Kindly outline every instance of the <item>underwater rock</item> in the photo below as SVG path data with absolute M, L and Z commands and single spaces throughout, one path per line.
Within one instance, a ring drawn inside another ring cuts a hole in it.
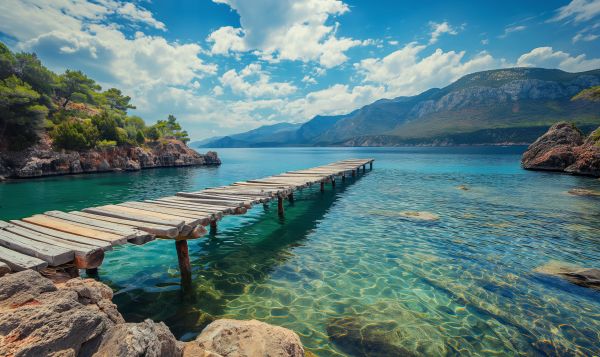
M 290 330 L 281 327 L 275 326 L 255 320 L 242 321 L 227 319 L 220 319 L 207 326 L 193 343 L 202 349 L 216 353 L 225 357 L 281 356 L 298 357 L 304 357 L 304 349 L 297 334 Z
M 465 185 L 460 185 L 456 187 L 457 189 L 465 191 L 467 191 L 470 189 Z
M 574 284 L 584 287 L 600 291 L 600 269 L 592 268 L 583 268 L 556 261 L 552 261 L 547 264 L 537 268 L 534 271 L 539 273 L 561 277 Z
M 587 189 L 579 188 L 576 188 L 569 190 L 568 193 L 574 195 L 581 196 L 600 197 L 600 191 L 598 191 Z
M 435 221 L 439 219 L 439 216 L 433 213 L 424 211 L 402 211 L 404 212 L 399 212 L 399 216 L 410 219 L 418 220 L 431 221 Z
M 391 356 L 416 356 L 416 354 L 397 344 L 401 341 L 395 330 L 397 326 L 395 322 L 383 322 L 374 324 L 363 321 L 357 317 L 342 317 L 331 319 L 328 323 L 326 330 L 329 338 L 338 348 L 344 352 L 354 356 L 384 357 Z

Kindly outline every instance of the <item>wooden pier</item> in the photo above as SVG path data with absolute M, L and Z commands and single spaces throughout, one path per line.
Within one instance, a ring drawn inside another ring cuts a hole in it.
M 374 159 L 349 159 L 326 165 L 263 178 L 234 183 L 227 186 L 209 188 L 195 192 L 180 192 L 175 195 L 141 202 L 130 202 L 94 207 L 72 212 L 51 211 L 18 220 L 0 221 L 0 276 L 4 272 L 30 269 L 41 270 L 51 267 L 72 266 L 92 272 L 102 264 L 105 252 L 116 246 L 128 243 L 141 245 L 158 238 L 175 240 L 182 280 L 190 281 L 191 273 L 187 240 L 199 238 L 207 232 L 206 225 L 216 232 L 218 222 L 223 216 L 242 214 L 257 203 L 266 204 L 277 199 L 278 214 L 284 215 L 284 199 L 293 200 L 293 192 L 318 183 L 322 192 L 328 182 L 334 187 L 338 177 L 345 182 L 348 176 L 357 177 L 361 169 L 366 173 L 366 166 L 372 169 Z

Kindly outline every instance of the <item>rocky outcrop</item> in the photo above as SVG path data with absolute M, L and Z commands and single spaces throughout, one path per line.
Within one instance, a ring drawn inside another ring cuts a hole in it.
M 552 261 L 542 266 L 535 269 L 535 272 L 550 275 L 558 276 L 574 284 L 584 287 L 600 291 L 600 269 L 594 268 L 586 268 L 574 266 L 567 263 Z
M 183 142 L 176 140 L 170 140 L 148 143 L 146 147 L 124 146 L 79 152 L 73 151 L 54 151 L 49 140 L 46 136 L 39 143 L 23 151 L 15 152 L 0 152 L 0 176 L 8 178 L 27 178 L 44 176 L 115 171 L 135 171 L 147 168 L 204 165 L 220 165 L 220 160 L 215 152 L 209 152 L 203 155 L 186 146 Z
M 297 334 L 287 329 L 254 320 L 244 321 L 226 319 L 222 319 L 209 324 L 202 332 L 195 341 L 188 343 L 193 345 L 187 349 L 199 348 L 202 350 L 210 351 L 224 357 L 228 357 L 279 356 L 304 357 L 304 350 Z
M 543 135 L 533 143 L 523 155 L 521 163 L 523 168 L 533 170 L 560 171 L 579 175 L 600 176 L 600 148 L 595 133 L 599 131 L 597 130 L 586 138 L 573 124 L 563 122 L 554 125 Z
M 45 356 L 139 357 L 180 357 L 286 356 L 295 357 L 304 356 L 304 350 L 298 336 L 290 330 L 255 321 L 218 320 L 210 324 L 194 341 L 185 343 L 177 341 L 166 325 L 148 320 L 138 323 L 126 323 L 111 300 L 113 295 L 112 290 L 107 286 L 91 279 L 76 278 L 57 285 L 37 272 L 29 270 L 0 277 L 0 356 L 30 357 Z

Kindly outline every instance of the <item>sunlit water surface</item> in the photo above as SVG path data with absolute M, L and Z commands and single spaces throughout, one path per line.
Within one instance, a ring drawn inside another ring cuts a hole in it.
M 600 180 L 557 174 L 524 171 L 518 166 L 522 148 L 363 148 L 219 149 L 224 164 L 218 168 L 156 169 L 133 173 L 102 174 L 51 178 L 0 184 L 0 217 L 5 220 L 53 209 L 68 210 L 129 200 L 141 200 L 299 169 L 352 157 L 375 157 L 374 170 L 322 193 L 316 188 L 297 193 L 295 203 L 286 206 L 286 219 L 279 219 L 275 207 L 257 206 L 245 215 L 228 217 L 221 221 L 217 233 L 189 243 L 193 269 L 193 292 L 182 294 L 173 241 L 158 240 L 143 246 L 125 245 L 107 253 L 98 278 L 115 289 L 115 300 L 128 322 L 149 318 L 166 322 L 179 339 L 192 339 L 214 318 L 256 319 L 296 330 L 307 348 L 321 357 L 364 353 L 364 345 L 347 340 L 331 340 L 327 333 L 343 327 L 360 328 L 365 338 L 375 337 L 370 346 L 375 352 L 426 355 L 503 355 L 520 353 L 526 355 L 562 354 L 596 355 L 600 354 L 600 293 L 533 271 L 538 267 L 554 260 L 585 267 L 600 266 L 600 200 L 570 195 L 567 190 L 577 187 L 600 190 Z M 397 214 L 403 211 L 428 211 L 441 217 L 433 222 L 407 220 Z M 457 189 L 464 184 L 469 190 Z

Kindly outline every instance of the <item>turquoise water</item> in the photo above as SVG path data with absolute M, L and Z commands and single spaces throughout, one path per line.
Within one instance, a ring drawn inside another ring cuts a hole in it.
M 193 269 L 193 292 L 182 294 L 173 242 L 158 240 L 143 246 L 122 246 L 107 254 L 98 278 L 115 289 L 115 301 L 128 321 L 150 318 L 166 322 L 178 338 L 191 339 L 213 318 L 257 319 L 295 330 L 309 350 L 320 356 L 363 355 L 365 345 L 349 338 L 329 338 L 333 333 L 350 329 L 343 337 L 361 336 L 372 341 L 366 346 L 380 355 L 406 354 L 429 355 L 598 355 L 600 351 L 600 293 L 533 271 L 553 260 L 586 267 L 600 267 L 600 200 L 566 194 L 569 189 L 577 187 L 600 190 L 599 179 L 520 170 L 519 157 L 524 148 L 475 148 L 356 148 L 219 149 L 224 164 L 218 168 L 189 168 L 148 170 L 142 172 L 61 177 L 0 184 L 0 218 L 9 219 L 53 209 L 69 210 L 107 203 L 150 198 L 318 165 L 351 157 L 375 157 L 374 170 L 320 194 L 318 187 L 297 193 L 295 203 L 287 205 L 285 219 L 278 218 L 276 208 L 254 207 L 247 215 L 227 217 L 220 223 L 218 233 L 189 243 Z M 427 211 L 439 216 L 437 221 L 413 221 L 398 214 L 404 211 Z M 457 189 L 464 184 L 469 190 Z

